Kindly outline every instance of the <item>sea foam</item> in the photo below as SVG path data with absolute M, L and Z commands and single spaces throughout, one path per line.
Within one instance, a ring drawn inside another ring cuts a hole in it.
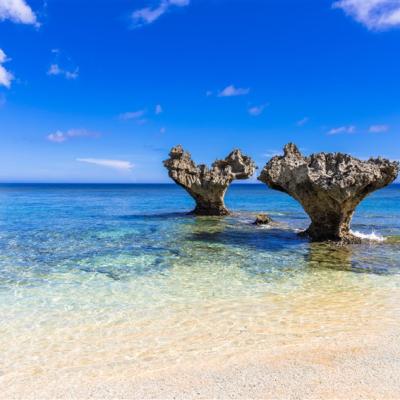
M 373 231 L 370 233 L 364 233 L 357 231 L 352 231 L 351 229 L 351 234 L 352 234 L 357 237 L 366 240 L 381 242 L 384 242 L 386 239 L 382 235 L 378 234 L 374 231 Z

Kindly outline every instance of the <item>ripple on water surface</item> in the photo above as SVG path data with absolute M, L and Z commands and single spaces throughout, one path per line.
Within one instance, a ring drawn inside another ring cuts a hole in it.
M 273 194 L 263 188 L 234 187 L 228 197 L 230 208 L 242 210 L 231 218 L 195 218 L 169 210 L 189 210 L 191 206 L 186 195 L 175 187 L 158 187 L 106 188 L 54 188 L 0 191 L 0 353 L 0 369 L 8 375 L 35 374 L 57 369 L 102 368 L 154 368 L 206 355 L 224 354 L 228 357 L 246 351 L 271 349 L 275 347 L 364 330 L 371 332 L 384 326 L 398 326 L 400 281 L 399 268 L 400 242 L 395 238 L 400 236 L 400 190 L 389 189 L 381 195 L 373 196 L 358 211 L 353 228 L 367 235 L 375 229 L 387 238 L 383 243 L 368 242 L 359 246 L 339 247 L 323 244 L 311 244 L 296 235 L 296 230 L 305 228 L 309 222 L 298 205 L 284 196 Z M 257 228 L 251 224 L 256 211 L 265 211 L 274 216 L 275 223 L 270 228 Z

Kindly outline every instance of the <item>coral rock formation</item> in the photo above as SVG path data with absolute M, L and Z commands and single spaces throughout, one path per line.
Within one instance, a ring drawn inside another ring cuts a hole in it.
M 181 186 L 192 196 L 196 203 L 196 207 L 193 213 L 199 215 L 219 216 L 228 215 L 229 212 L 224 203 L 224 196 L 230 184 L 236 179 L 240 180 L 247 179 L 254 174 L 256 167 L 253 161 L 248 157 L 242 154 L 240 150 L 235 150 L 228 155 L 224 160 L 218 160 L 213 163 L 211 169 L 204 165 L 196 165 L 191 158 L 191 154 L 183 150 L 182 146 L 178 145 L 171 150 L 169 159 L 164 161 L 164 165 L 168 170 L 170 178 L 174 180 L 177 184 Z
M 262 214 L 258 214 L 254 223 L 254 225 L 259 225 L 257 226 L 263 225 L 267 225 L 271 223 L 272 221 L 272 220 L 267 214 L 261 213 Z
M 301 203 L 311 220 L 311 225 L 305 233 L 314 241 L 331 241 L 347 243 L 356 243 L 361 240 L 351 234 L 350 227 L 351 220 L 356 207 L 366 196 L 375 191 L 388 185 L 395 180 L 399 172 L 399 163 L 380 158 L 362 161 L 345 154 L 337 153 L 322 153 L 314 154 L 309 157 L 304 157 L 293 143 L 288 143 L 284 149 L 284 156 L 279 156 L 272 158 L 262 171 L 258 179 L 274 189 L 287 193 Z

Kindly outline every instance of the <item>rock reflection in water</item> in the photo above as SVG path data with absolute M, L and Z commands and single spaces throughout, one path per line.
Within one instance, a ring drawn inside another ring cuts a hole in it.
M 391 259 L 383 260 L 379 255 L 387 245 L 384 243 L 365 243 L 361 245 L 354 246 L 350 245 L 344 246 L 340 246 L 330 243 L 310 243 L 309 252 L 306 257 L 307 262 L 309 267 L 314 268 L 330 269 L 344 271 L 350 271 L 356 273 L 368 273 L 382 275 L 398 273 L 398 268 L 393 268 L 393 263 Z

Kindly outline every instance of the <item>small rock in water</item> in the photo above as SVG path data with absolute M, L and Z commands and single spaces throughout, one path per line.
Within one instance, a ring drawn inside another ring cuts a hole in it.
M 272 222 L 271 218 L 266 214 L 258 214 L 254 223 L 256 225 L 266 225 Z

